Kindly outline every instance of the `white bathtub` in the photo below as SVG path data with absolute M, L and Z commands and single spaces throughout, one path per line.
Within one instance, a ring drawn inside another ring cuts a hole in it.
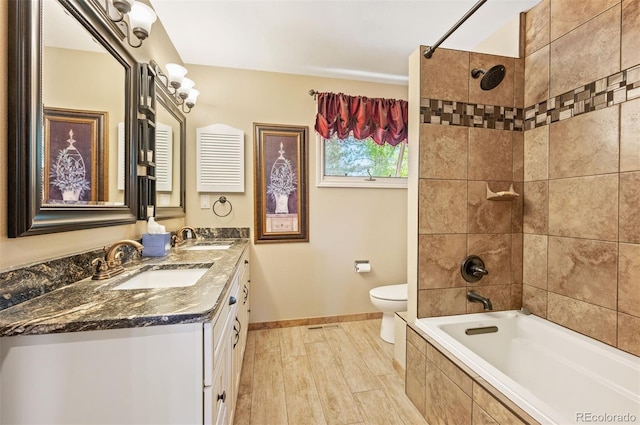
M 525 315 L 516 311 L 505 311 L 419 319 L 414 323 L 437 342 L 542 424 L 581 424 L 585 423 L 630 424 L 640 424 L 640 358 L 627 353 L 533 315 Z M 467 335 L 465 329 L 497 326 L 497 332 Z

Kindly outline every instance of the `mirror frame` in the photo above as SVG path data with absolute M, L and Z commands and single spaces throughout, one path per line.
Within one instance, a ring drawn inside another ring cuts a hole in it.
M 8 220 L 7 231 L 10 238 L 25 236 L 135 223 L 137 198 L 135 152 L 135 135 L 133 129 L 136 117 L 135 104 L 135 60 L 123 46 L 105 14 L 91 4 L 95 1 L 57 0 L 88 32 L 99 43 L 122 65 L 125 72 L 125 185 L 124 206 L 89 206 L 85 205 L 58 207 L 42 206 L 42 175 L 39 171 L 43 156 L 42 57 L 42 0 L 10 0 L 8 10 L 8 75 L 16 80 L 8 84 Z
M 157 201 L 157 188 L 156 191 L 156 218 L 160 219 L 184 217 L 186 212 L 186 171 L 185 169 L 186 161 L 185 157 L 186 153 L 186 117 L 172 99 L 172 95 L 168 91 L 167 87 L 163 85 L 161 80 L 156 77 L 156 120 L 157 118 L 157 110 L 162 107 L 177 120 L 180 125 L 180 144 L 179 148 L 180 160 L 180 185 L 179 189 L 180 193 L 180 206 L 173 206 L 159 207 Z

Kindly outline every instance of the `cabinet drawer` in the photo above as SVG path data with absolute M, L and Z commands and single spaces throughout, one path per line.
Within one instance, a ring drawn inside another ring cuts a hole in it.
M 237 279 L 234 279 L 232 286 L 227 295 L 223 300 L 223 304 L 213 326 L 214 359 L 216 360 L 219 353 L 220 345 L 223 339 L 223 334 L 233 326 L 233 320 L 235 320 L 235 312 L 237 308 L 239 293 L 239 287 Z

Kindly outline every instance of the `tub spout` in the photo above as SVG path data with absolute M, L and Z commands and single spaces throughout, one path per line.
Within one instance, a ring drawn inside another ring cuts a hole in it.
M 485 310 L 493 310 L 492 304 L 490 299 L 482 296 L 478 294 L 474 291 L 472 290 L 467 293 L 467 300 L 471 302 L 478 302 L 483 304 L 484 311 Z

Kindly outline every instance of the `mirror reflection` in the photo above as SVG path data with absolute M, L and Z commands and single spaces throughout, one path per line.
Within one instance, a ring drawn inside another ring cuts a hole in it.
M 125 106 L 126 72 L 122 64 L 91 36 L 89 32 L 56 1 L 43 1 L 42 26 L 42 75 L 43 132 L 42 145 L 42 206 L 89 205 L 125 205 L 124 163 L 124 132 L 118 130 L 119 123 L 123 131 L 125 118 Z

